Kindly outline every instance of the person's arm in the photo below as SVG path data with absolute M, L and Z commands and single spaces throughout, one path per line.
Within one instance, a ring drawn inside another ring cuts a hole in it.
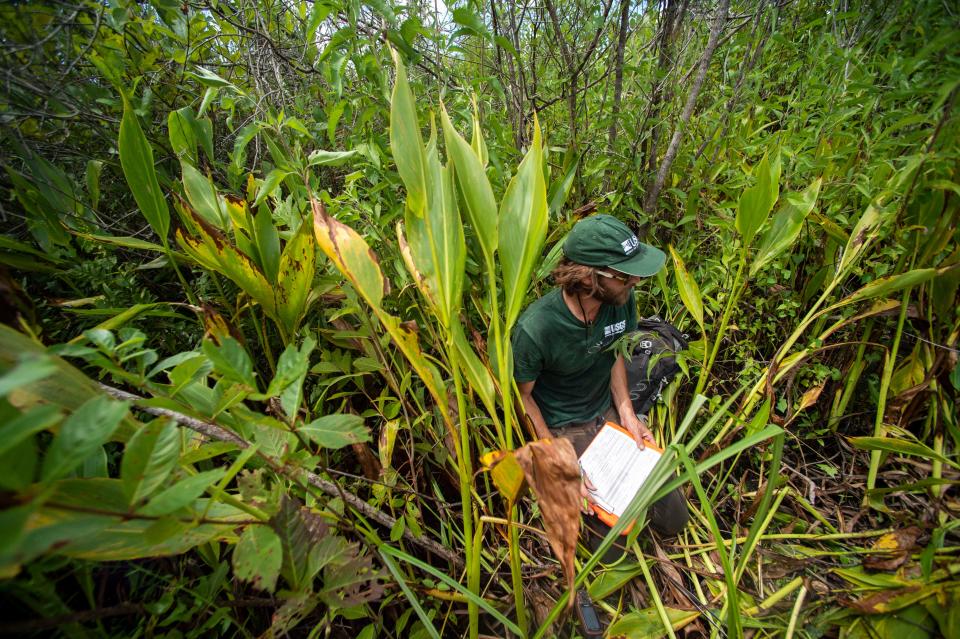
M 525 411 L 531 419 L 538 438 L 547 438 L 552 436 L 546 424 L 538 405 L 532 395 L 533 390 L 536 380 L 527 382 L 517 383 L 517 385 Z
M 641 449 L 645 447 L 645 442 L 655 443 L 654 438 L 645 423 L 645 419 L 641 420 L 634 410 L 628 389 L 626 369 L 623 355 L 617 357 L 611 372 L 611 390 L 615 409 L 620 417 L 621 424 L 633 437 Z

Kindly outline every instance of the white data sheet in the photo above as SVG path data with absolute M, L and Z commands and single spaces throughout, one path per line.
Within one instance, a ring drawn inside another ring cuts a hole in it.
M 649 446 L 641 450 L 630 435 L 608 424 L 602 428 L 580 458 L 580 468 L 594 488 L 590 492 L 597 505 L 617 517 L 621 516 L 653 469 L 661 454 Z

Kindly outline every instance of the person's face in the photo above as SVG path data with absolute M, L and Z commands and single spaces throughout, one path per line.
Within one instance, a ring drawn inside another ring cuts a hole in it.
M 598 269 L 597 272 L 599 289 L 593 295 L 603 303 L 615 306 L 621 306 L 627 302 L 630 293 L 636 284 L 640 281 L 640 277 L 631 276 L 614 270 L 604 269 Z

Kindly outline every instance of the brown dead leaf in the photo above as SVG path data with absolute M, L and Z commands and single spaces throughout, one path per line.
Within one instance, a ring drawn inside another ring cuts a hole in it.
M 922 531 L 916 525 L 888 533 L 882 536 L 873 544 L 872 549 L 878 551 L 886 551 L 867 556 L 862 562 L 865 569 L 878 571 L 894 571 L 905 562 Z
M 545 438 L 528 444 L 513 453 L 522 470 L 528 483 L 539 503 L 545 528 L 551 547 L 558 558 L 567 580 L 568 589 L 572 590 L 575 577 L 574 558 L 580 527 L 580 476 L 576 453 L 570 441 L 564 438 L 555 439 Z M 568 607 L 572 606 L 574 597 L 570 597 Z

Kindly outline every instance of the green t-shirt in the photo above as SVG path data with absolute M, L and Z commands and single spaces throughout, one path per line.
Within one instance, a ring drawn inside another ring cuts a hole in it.
M 624 306 L 616 307 L 605 304 L 601 307 L 592 325 L 588 326 L 575 317 L 563 300 L 561 289 L 556 288 L 529 306 L 520 317 L 512 339 L 515 378 L 518 383 L 535 381 L 533 396 L 548 426 L 553 427 L 593 419 L 607 410 L 611 402 L 610 384 L 611 372 L 616 356 L 608 347 L 627 332 L 635 329 L 637 321 L 634 296 L 632 292 Z

